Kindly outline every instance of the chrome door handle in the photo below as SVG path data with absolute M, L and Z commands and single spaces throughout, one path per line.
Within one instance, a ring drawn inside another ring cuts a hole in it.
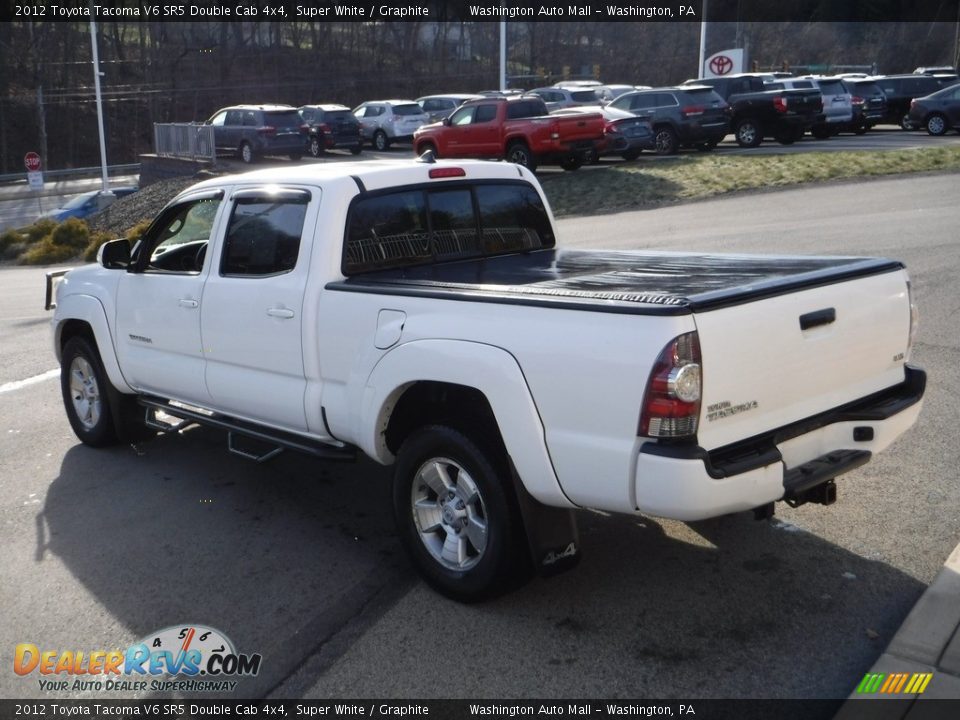
M 268 308 L 266 312 L 268 316 L 275 317 L 285 319 L 293 318 L 295 314 L 293 310 L 286 308 Z
M 197 308 L 199 304 L 196 300 L 185 298 L 179 300 L 179 306 L 186 308 Z

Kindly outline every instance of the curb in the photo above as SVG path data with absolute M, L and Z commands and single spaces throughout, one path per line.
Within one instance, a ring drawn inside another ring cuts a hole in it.
M 884 652 L 866 674 L 879 676 L 877 689 L 867 692 L 855 689 L 834 719 L 847 720 L 863 717 L 864 701 L 870 706 L 872 716 L 894 719 L 926 715 L 922 705 L 916 707 L 916 701 L 960 699 L 960 591 L 960 545 L 956 545 L 941 570 L 910 612 Z M 915 676 L 928 673 L 932 676 L 924 682 Z M 912 686 L 921 688 L 919 692 L 902 692 Z M 884 709 L 877 706 L 877 701 L 884 701 Z

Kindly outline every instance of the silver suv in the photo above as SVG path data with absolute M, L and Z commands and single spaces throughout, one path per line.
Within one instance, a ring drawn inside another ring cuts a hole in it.
M 568 88 L 547 87 L 530 90 L 529 94 L 537 95 L 543 99 L 549 111 L 581 106 L 595 106 L 601 104 L 601 100 L 596 91 L 593 87 L 577 88 L 572 89 Z
M 379 151 L 387 150 L 394 141 L 411 142 L 416 129 L 429 121 L 429 117 L 417 103 L 411 100 L 385 100 L 383 101 L 367 101 L 353 110 L 354 116 L 360 121 L 363 139 L 370 141 L 375 149 Z
M 851 126 L 854 112 L 853 107 L 853 96 L 843 79 L 838 77 L 812 77 L 813 81 L 821 91 L 824 117 L 824 124 L 814 125 L 811 129 L 811 133 L 815 138 L 823 139 L 838 134 L 841 130 Z

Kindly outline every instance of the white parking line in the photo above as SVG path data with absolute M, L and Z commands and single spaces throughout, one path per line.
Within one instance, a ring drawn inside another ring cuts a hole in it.
M 6 383 L 0 386 L 0 394 L 10 392 L 60 376 L 60 369 L 58 368 L 46 372 L 23 380 Z

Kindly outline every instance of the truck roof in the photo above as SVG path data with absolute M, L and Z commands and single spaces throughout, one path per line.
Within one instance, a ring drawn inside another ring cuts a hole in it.
M 532 179 L 532 175 L 526 169 L 512 163 L 471 160 L 437 160 L 433 162 L 424 162 L 417 159 L 385 159 L 330 163 L 310 163 L 261 169 L 239 174 L 208 179 L 190 187 L 186 192 L 229 184 L 249 183 L 317 185 L 341 179 L 352 179 L 368 190 L 376 190 L 397 185 L 465 179 Z M 429 171 L 442 168 L 462 168 L 465 175 L 446 178 L 431 178 Z

